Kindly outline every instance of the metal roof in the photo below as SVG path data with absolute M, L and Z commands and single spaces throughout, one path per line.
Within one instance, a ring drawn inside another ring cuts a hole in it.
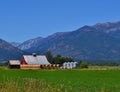
M 12 65 L 20 65 L 20 61 L 18 60 L 9 60 L 9 64 Z
M 29 55 L 25 55 L 23 56 L 27 64 L 50 64 L 47 59 L 46 56 L 36 55 L 37 56 Z

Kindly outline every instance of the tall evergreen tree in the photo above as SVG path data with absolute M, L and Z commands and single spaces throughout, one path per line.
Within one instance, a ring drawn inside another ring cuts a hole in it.
M 52 64 L 54 63 L 53 60 L 53 56 L 51 52 L 49 50 L 47 53 L 46 51 L 46 56 L 49 62 Z

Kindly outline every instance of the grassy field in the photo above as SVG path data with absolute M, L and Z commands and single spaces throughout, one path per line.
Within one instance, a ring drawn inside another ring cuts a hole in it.
M 120 90 L 120 71 L 118 70 L 79 70 L 81 69 L 73 70 L 15 70 L 1 69 L 0 72 L 0 92 L 119 92 Z

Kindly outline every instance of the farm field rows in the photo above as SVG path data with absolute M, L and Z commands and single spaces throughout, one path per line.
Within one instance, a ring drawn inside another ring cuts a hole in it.
M 1 88 L 0 92 L 20 92 L 22 89 L 22 92 L 60 92 L 119 92 L 120 90 L 120 71 L 118 70 L 78 70 L 80 69 L 74 70 L 7 70 L 1 69 L 0 72 L 0 88 Z M 31 85 L 33 87 L 31 90 Z M 41 86 L 39 86 L 40 84 Z M 41 87 L 41 89 L 39 88 Z M 29 88 L 30 90 L 28 90 Z M 16 86 L 17 85 L 19 86 Z

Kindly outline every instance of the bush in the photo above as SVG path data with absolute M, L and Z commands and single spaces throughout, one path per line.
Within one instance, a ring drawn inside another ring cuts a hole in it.
M 88 63 L 86 62 L 81 62 L 80 64 L 80 68 L 88 68 Z

